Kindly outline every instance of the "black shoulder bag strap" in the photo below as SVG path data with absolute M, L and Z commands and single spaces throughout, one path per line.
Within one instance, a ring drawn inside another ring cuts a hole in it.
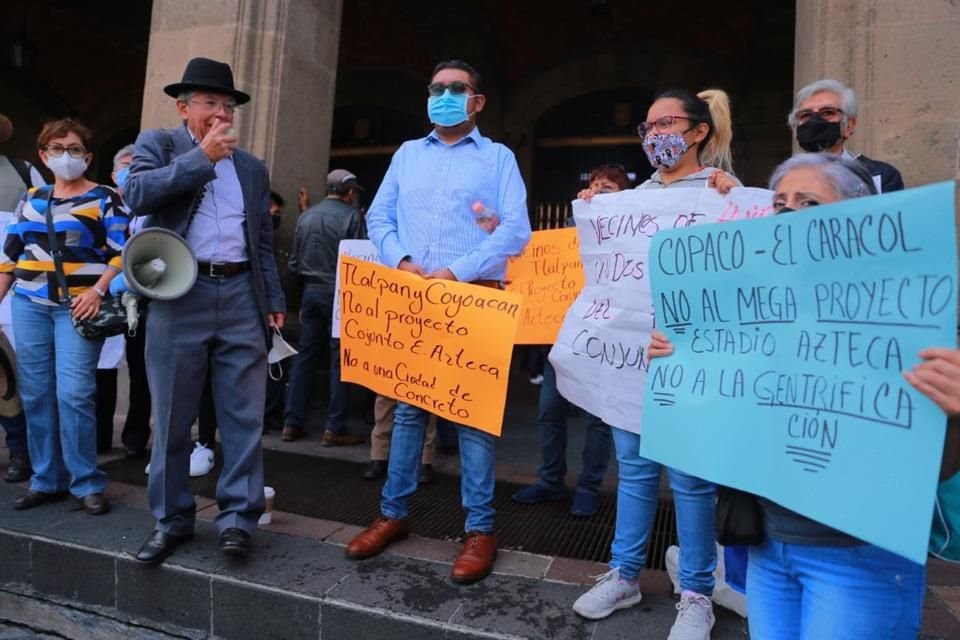
M 33 186 L 29 166 L 25 161 L 15 158 L 7 156 L 8 160 L 12 165 L 25 185 L 25 189 L 28 189 Z
M 52 203 L 54 191 L 54 186 L 50 185 L 46 203 L 46 210 L 45 215 L 48 237 L 49 249 L 53 260 L 58 283 L 60 304 L 68 303 L 70 300 L 65 273 L 63 268 L 62 255 L 55 230 L 52 209 Z

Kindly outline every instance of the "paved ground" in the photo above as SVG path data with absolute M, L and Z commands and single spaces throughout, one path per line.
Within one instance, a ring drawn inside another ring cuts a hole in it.
M 0 640 L 59 640 L 60 636 L 55 636 L 33 631 L 26 627 L 16 626 L 0 622 Z

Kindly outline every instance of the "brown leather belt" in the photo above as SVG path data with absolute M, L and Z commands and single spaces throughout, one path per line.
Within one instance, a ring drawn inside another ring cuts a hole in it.
M 199 274 L 215 278 L 221 278 L 235 276 L 250 271 L 251 266 L 249 261 L 237 262 L 197 262 Z
M 502 289 L 501 281 L 497 280 L 477 280 L 469 282 L 471 284 L 492 288 Z

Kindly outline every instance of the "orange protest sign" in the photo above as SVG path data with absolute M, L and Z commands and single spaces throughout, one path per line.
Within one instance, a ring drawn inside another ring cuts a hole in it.
M 579 243 L 575 227 L 534 232 L 522 255 L 510 258 L 506 277 L 508 290 L 524 296 L 519 328 L 515 340 L 515 344 L 553 344 L 556 338 L 567 311 L 584 285 L 584 274 L 579 249 Z
M 412 274 L 342 255 L 340 265 L 341 351 L 342 379 L 360 384 L 381 394 L 424 409 L 438 416 L 499 436 L 501 432 L 512 351 L 522 303 L 521 296 L 497 289 L 444 280 L 422 278 Z

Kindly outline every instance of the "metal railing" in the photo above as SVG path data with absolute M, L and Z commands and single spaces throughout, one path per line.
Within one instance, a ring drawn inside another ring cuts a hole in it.
M 533 230 L 541 230 L 563 228 L 566 224 L 567 220 L 571 214 L 571 202 L 560 202 L 558 203 L 541 203 L 537 205 L 532 223 Z

